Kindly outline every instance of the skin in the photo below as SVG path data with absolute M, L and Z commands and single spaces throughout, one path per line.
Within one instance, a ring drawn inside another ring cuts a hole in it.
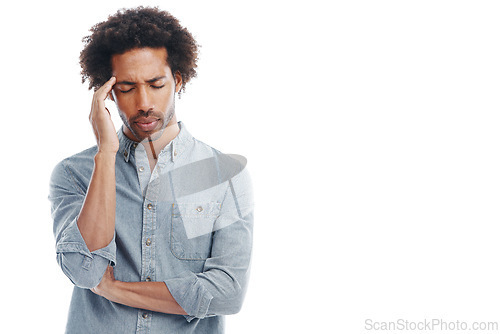
M 105 100 L 108 96 L 115 102 L 125 126 L 124 133 L 128 138 L 143 143 L 150 159 L 150 167 L 154 168 L 156 161 L 154 151 L 159 152 L 178 134 L 179 130 L 176 119 L 174 99 L 181 86 L 181 76 L 177 73 L 173 75 L 167 62 L 167 52 L 165 48 L 154 49 L 150 48 L 141 48 L 132 50 L 112 57 L 112 69 L 113 77 L 94 93 L 89 119 L 97 142 L 98 152 L 94 159 L 94 169 L 85 200 L 77 222 L 79 229 L 90 251 L 105 247 L 111 242 L 115 229 L 116 186 L 115 182 L 115 161 L 119 143 L 117 135 L 108 110 L 105 107 Z M 137 308 L 172 314 L 187 314 L 174 299 L 164 282 L 122 282 L 115 279 L 112 267 L 108 267 L 99 285 L 91 291 L 111 301 Z
M 114 55 L 111 59 L 113 75 L 117 79 L 110 97 L 116 103 L 119 113 L 126 127 L 124 132 L 127 137 L 139 142 L 156 133 L 155 140 L 167 135 L 163 130 L 168 126 L 172 126 L 177 123 L 173 118 L 175 114 L 175 93 L 180 90 L 183 80 L 177 71 L 174 76 L 166 61 L 167 53 L 165 48 L 143 48 L 132 50 L 120 55 Z M 145 129 L 138 125 L 153 122 L 154 130 Z

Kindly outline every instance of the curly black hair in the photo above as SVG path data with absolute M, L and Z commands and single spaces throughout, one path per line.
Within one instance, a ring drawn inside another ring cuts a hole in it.
M 147 47 L 156 48 L 165 47 L 167 51 L 167 62 L 173 73 L 179 72 L 182 78 L 182 85 L 181 90 L 185 90 L 186 83 L 192 78 L 196 76 L 196 71 L 198 55 L 198 45 L 189 31 L 180 25 L 179 21 L 168 12 L 160 10 L 156 7 L 152 8 L 143 6 L 131 9 L 121 9 L 116 14 L 109 16 L 107 20 L 94 25 L 90 30 L 91 35 L 83 37 L 84 47 L 80 54 L 80 59 L 82 83 L 89 79 L 89 89 L 98 89 L 112 76 L 111 59 L 113 55 L 120 54 L 136 48 Z

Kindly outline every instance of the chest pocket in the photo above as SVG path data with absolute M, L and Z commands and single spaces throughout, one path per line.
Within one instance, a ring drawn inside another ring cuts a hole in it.
M 172 209 L 171 243 L 171 250 L 174 256 L 183 260 L 205 260 L 210 256 L 212 241 L 212 233 L 214 224 L 220 212 L 220 203 L 214 202 L 206 202 L 204 203 L 174 203 Z

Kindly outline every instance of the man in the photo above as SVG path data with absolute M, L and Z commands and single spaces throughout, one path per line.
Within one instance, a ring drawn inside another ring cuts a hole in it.
M 189 32 L 169 13 L 153 8 L 139 8 L 120 11 L 92 28 L 80 57 L 83 78 L 95 89 L 89 117 L 97 145 L 62 161 L 55 168 L 51 178 L 49 198 L 51 202 L 57 258 L 62 270 L 75 285 L 66 329 L 68 333 L 218 333 L 224 332 L 224 316 L 240 311 L 248 280 L 252 239 L 253 205 L 250 181 L 243 157 L 225 155 L 192 137 L 182 122 L 177 122 L 175 111 L 175 97 L 196 74 L 197 45 Z M 115 102 L 124 126 L 116 132 L 105 104 L 106 97 Z

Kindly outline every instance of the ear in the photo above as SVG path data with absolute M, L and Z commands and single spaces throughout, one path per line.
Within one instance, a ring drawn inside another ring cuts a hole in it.
M 179 71 L 176 71 L 174 75 L 175 82 L 176 82 L 175 90 L 178 94 L 182 86 L 182 77 Z

